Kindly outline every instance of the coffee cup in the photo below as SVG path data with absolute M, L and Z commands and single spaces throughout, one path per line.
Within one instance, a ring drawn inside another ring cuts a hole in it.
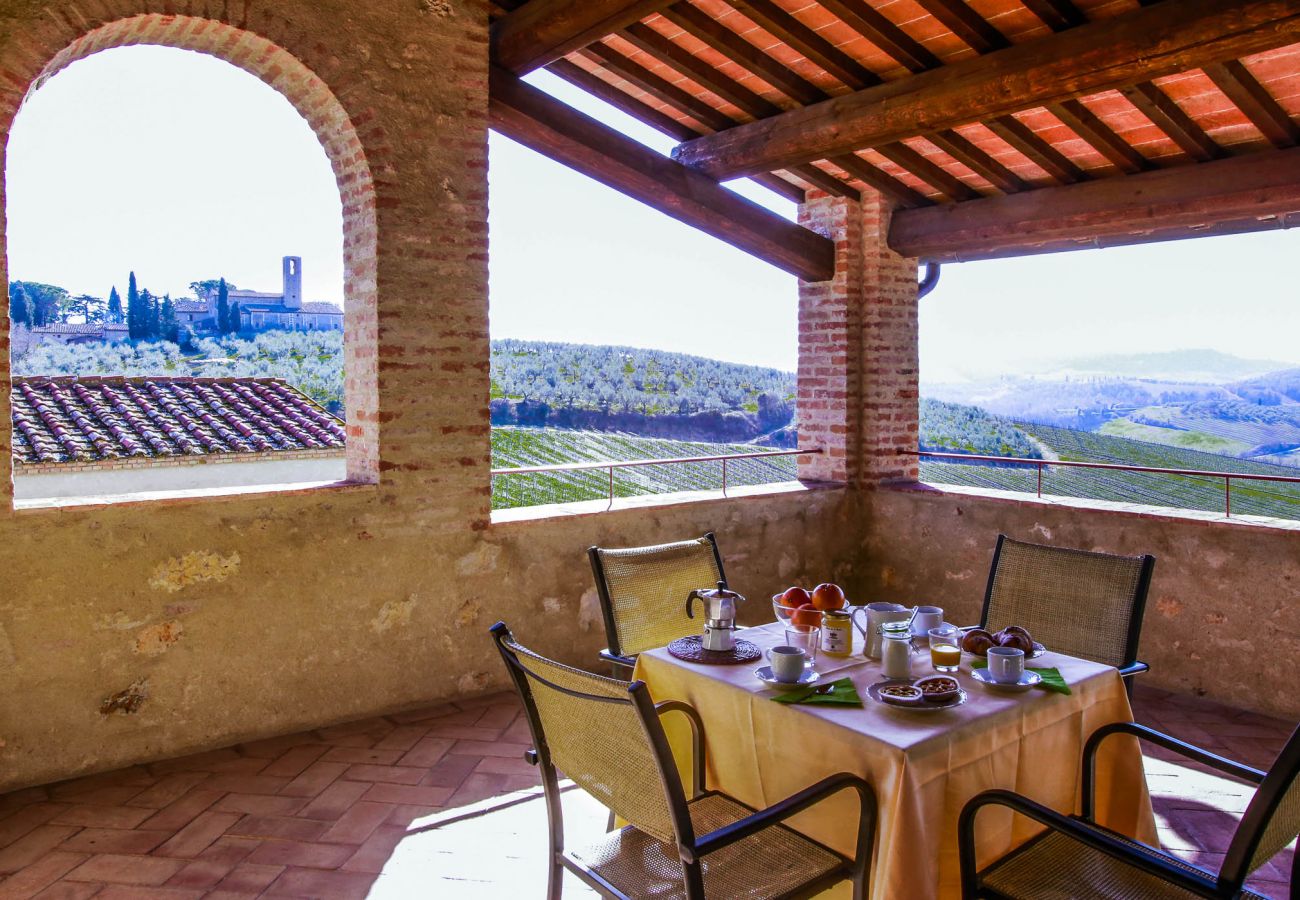
M 1025 655 L 1022 649 L 1007 647 L 993 647 L 987 651 L 987 666 L 989 674 L 994 682 L 1002 684 L 1015 684 L 1021 682 L 1024 671 Z
M 777 681 L 784 683 L 796 683 L 804 672 L 806 655 L 802 648 L 785 645 L 770 648 L 765 651 L 765 656 L 770 663 L 773 676 Z
M 944 613 L 942 607 L 932 606 L 917 606 L 914 617 L 912 631 L 914 635 L 921 636 L 928 635 L 929 631 L 942 626 Z

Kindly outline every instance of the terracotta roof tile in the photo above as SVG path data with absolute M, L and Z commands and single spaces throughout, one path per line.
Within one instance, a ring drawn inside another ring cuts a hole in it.
M 248 378 L 31 376 L 14 378 L 11 392 L 14 457 L 27 464 L 109 460 L 137 457 L 193 456 L 290 450 L 344 448 L 345 424 L 281 379 Z

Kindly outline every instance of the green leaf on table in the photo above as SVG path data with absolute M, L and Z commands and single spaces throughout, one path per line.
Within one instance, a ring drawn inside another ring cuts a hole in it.
M 790 704 L 808 703 L 813 704 L 848 705 L 862 707 L 863 703 L 850 678 L 845 677 L 830 683 L 831 691 L 824 693 L 817 693 L 817 687 L 805 688 L 780 694 L 771 698 L 775 702 Z

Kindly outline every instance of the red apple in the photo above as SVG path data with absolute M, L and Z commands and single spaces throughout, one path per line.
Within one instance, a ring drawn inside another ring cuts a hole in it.
M 841 609 L 845 603 L 845 594 L 839 586 L 829 583 L 819 584 L 812 592 L 811 601 L 816 608 L 823 611 Z
M 787 589 L 784 593 L 780 595 L 780 602 L 782 605 L 792 609 L 796 609 L 812 601 L 808 591 L 799 586 L 794 586 Z

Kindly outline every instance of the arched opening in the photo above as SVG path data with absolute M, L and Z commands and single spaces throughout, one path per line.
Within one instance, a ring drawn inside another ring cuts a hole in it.
M 254 458 L 278 462 L 274 451 L 334 448 L 338 470 L 354 483 L 378 481 L 376 334 L 376 204 L 369 162 L 350 116 L 324 81 L 290 53 L 253 32 L 214 20 L 148 13 L 103 24 L 71 41 L 51 41 L 46 63 L 31 78 L 25 95 L 0 99 L 0 119 L 9 134 L 25 101 L 73 63 L 103 51 L 139 45 L 196 52 L 242 69 L 276 91 L 306 123 L 328 161 L 341 210 L 341 242 L 336 238 L 332 274 L 329 260 L 315 263 L 335 283 L 331 296 L 317 297 L 311 257 L 304 262 L 295 246 L 266 246 L 257 261 L 262 269 L 281 261 L 282 271 L 246 284 L 219 304 L 217 279 L 198 273 L 187 303 L 152 301 L 178 324 L 170 333 L 180 338 L 184 324 L 204 337 L 232 334 L 246 339 L 272 327 L 310 341 L 329 341 L 328 332 L 342 331 L 342 373 L 337 373 L 335 412 L 347 422 L 324 420 L 277 388 L 251 383 L 251 376 L 274 377 L 277 372 L 249 370 L 249 384 L 206 384 L 209 402 L 237 414 L 227 417 L 220 410 L 212 427 L 174 434 L 166 425 L 203 418 L 190 391 L 140 384 L 101 386 L 66 382 L 53 387 L 25 384 L 20 366 L 13 369 L 14 408 L 4 407 L 6 419 L 14 418 L 12 471 L 16 479 L 32 460 L 32 440 L 55 439 L 46 459 L 83 464 L 109 455 L 131 465 L 159 457 L 176 463 L 188 447 L 205 462 L 216 462 L 223 445 L 240 449 L 241 464 Z M 128 309 L 126 270 L 148 263 L 123 261 L 120 295 L 112 300 L 107 283 L 94 319 L 121 319 L 96 335 L 107 346 L 106 330 L 130 338 L 167 331 L 166 319 L 139 326 Z M 211 131 L 192 136 L 197 141 L 258 141 L 258 134 L 241 134 L 214 121 Z M 10 217 L 2 261 L 8 283 L 24 274 L 11 270 L 9 239 L 21 222 Z M 179 367 L 183 377 L 217 375 L 210 367 L 183 360 Z M 196 490 L 225 486 L 210 483 L 225 466 L 207 466 L 209 476 L 193 480 Z M 89 309 L 62 316 L 68 326 L 89 324 Z M 255 419 L 278 427 L 274 431 L 247 433 L 244 428 Z M 23 329 L 12 329 L 10 350 L 17 352 Z M 218 272 L 229 260 L 212 258 L 207 272 Z M 236 172 L 210 171 L 211 179 L 239 178 Z M 149 425 L 162 425 L 161 441 L 150 439 Z M 100 135 L 101 140 L 124 142 L 129 134 Z M 108 426 L 96 419 L 97 410 L 113 419 Z M 312 397 L 320 406 L 329 406 L 328 397 Z M 72 341 L 93 341 L 95 337 L 78 335 Z M 122 400 L 126 408 L 114 411 L 114 400 Z M 146 247 L 133 257 L 148 259 Z M 345 434 L 345 452 L 337 447 Z

